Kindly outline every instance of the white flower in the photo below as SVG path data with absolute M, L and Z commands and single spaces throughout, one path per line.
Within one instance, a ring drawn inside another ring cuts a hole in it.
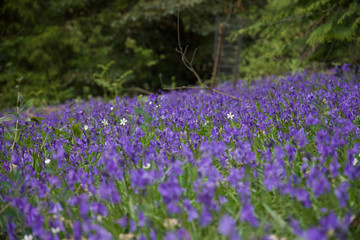
M 87 126 L 89 125 L 85 125 L 84 128 L 85 131 L 87 131 L 89 127 Z
M 10 169 L 10 171 L 16 171 L 18 167 L 16 164 L 10 163 L 10 167 L 9 165 Z
M 121 125 L 125 126 L 127 122 L 128 121 L 124 118 L 123 117 L 120 121 L 120 125 Z
M 359 159 L 355 157 L 353 161 L 353 165 L 355 166 L 359 163 Z
M 30 234 L 28 235 L 24 235 L 24 236 L 23 240 L 33 240 L 33 236 Z
M 233 116 L 232 112 L 230 112 L 227 114 L 227 118 L 231 120 L 234 118 L 234 114 Z
M 110 109 L 112 112 L 114 108 L 112 107 Z
M 52 161 L 48 158 L 46 159 L 45 160 L 45 164 L 48 164 Z
M 103 119 L 102 124 L 103 122 L 104 126 L 107 126 L 108 125 L 108 121 L 105 119 Z
M 125 234 L 121 233 L 119 236 L 119 239 L 122 240 L 129 240 L 134 239 L 135 235 L 133 233 L 129 233 Z
M 51 228 L 52 233 L 54 233 L 55 234 L 60 232 L 60 228 L 58 227 L 54 228 Z
M 164 223 L 163 221 L 163 226 L 167 229 L 172 229 L 176 227 L 178 224 L 179 226 L 179 222 L 178 220 L 174 218 L 169 218 L 171 219 L 165 219 Z
M 151 164 L 149 163 L 145 163 L 147 164 L 143 165 L 143 168 L 146 169 L 150 168 Z

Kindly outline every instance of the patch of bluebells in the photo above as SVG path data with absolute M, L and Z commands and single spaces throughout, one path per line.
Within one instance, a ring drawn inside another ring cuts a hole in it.
M 30 122 L 25 112 L 20 118 L 20 125 L 29 125 L 21 131 L 19 140 L 11 151 L 14 121 L 0 123 L 0 238 L 23 239 L 199 239 L 209 236 L 221 236 L 231 239 L 280 239 L 284 237 L 288 239 L 356 239 L 360 234 L 358 223 L 360 208 L 360 80 L 359 68 L 344 64 L 327 73 L 313 73 L 300 72 L 282 77 L 272 77 L 256 80 L 249 84 L 240 79 L 234 89 L 232 83 L 223 83 L 217 89 L 239 98 L 241 102 L 230 99 L 225 96 L 201 90 L 172 91 L 135 98 L 117 98 L 111 102 L 93 99 L 86 102 L 71 102 L 44 110 L 32 109 L 35 115 L 45 118 L 39 122 Z

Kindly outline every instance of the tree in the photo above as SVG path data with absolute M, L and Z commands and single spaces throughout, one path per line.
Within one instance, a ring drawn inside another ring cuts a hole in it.
M 37 1 L 23 0 L 5 0 L 0 3 L 0 86 L 1 90 L 0 103 L 0 108 L 15 105 L 16 100 L 15 81 L 17 77 L 23 76 L 22 89 L 25 99 L 33 98 L 35 103 L 55 103 L 76 97 L 103 96 L 105 89 L 96 76 L 100 75 L 102 70 L 99 65 L 105 66 L 114 61 L 107 71 L 105 76 L 112 82 L 126 75 L 126 81 L 121 85 L 124 89 L 134 86 L 144 88 L 148 90 L 155 90 L 161 87 L 160 74 L 164 84 L 169 84 L 175 80 L 179 85 L 197 82 L 188 71 L 181 66 L 181 62 L 175 50 L 177 44 L 176 23 L 176 17 L 179 0 L 119 0 L 115 1 L 105 0 L 66 0 L 62 1 L 54 0 L 41 0 Z M 215 15 L 222 14 L 227 1 L 213 0 L 182 0 L 180 5 L 182 13 L 182 35 L 184 40 L 183 45 L 189 45 L 191 49 L 199 48 L 198 54 L 194 63 L 194 67 L 201 71 L 205 79 L 211 76 L 212 64 L 214 20 Z
M 283 73 L 287 71 L 293 71 L 303 68 L 321 66 L 319 67 L 329 66 L 346 62 L 355 64 L 359 62 L 359 40 L 360 6 L 357 1 L 317 0 L 291 0 L 287 1 L 277 0 L 265 2 L 263 9 L 253 6 L 249 0 L 247 7 L 240 15 L 250 19 L 246 27 L 236 32 L 234 36 L 240 34 L 245 35 L 249 43 L 245 49 L 242 56 L 242 73 L 249 76 L 278 73 Z M 255 8 L 258 12 L 254 13 Z

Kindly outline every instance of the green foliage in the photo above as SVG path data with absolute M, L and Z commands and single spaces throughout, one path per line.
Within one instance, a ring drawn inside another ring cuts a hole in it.
M 32 99 L 35 105 L 54 104 L 76 97 L 105 96 L 112 97 L 126 93 L 127 88 L 134 86 L 154 91 L 161 86 L 159 76 L 160 74 L 164 83 L 170 83 L 172 78 L 181 84 L 188 84 L 189 79 L 193 79 L 192 75 L 183 67 L 175 50 L 177 39 L 176 17 L 179 7 L 179 0 L 124 1 L 96 0 L 84 1 L 80 0 L 72 1 L 42 0 L 38 1 L 20 0 L 4 0 L 0 4 L 0 109 L 14 105 L 16 97 L 15 85 L 12 79 L 23 76 L 23 93 L 27 99 Z M 216 1 L 195 0 L 180 2 L 181 13 L 181 31 L 185 45 L 191 44 L 190 49 L 200 47 L 194 64 L 207 78 L 211 73 L 213 42 L 214 17 L 219 14 L 227 7 L 228 1 Z M 115 61 L 106 72 L 99 64 L 105 67 L 111 61 Z M 105 72 L 104 79 L 98 76 Z
M 39 124 L 45 118 L 39 117 L 34 116 L 24 119 L 24 114 L 28 111 L 32 104 L 32 100 L 26 101 L 20 91 L 21 84 L 23 79 L 22 77 L 15 79 L 16 84 L 15 88 L 17 92 L 16 112 L 9 112 L 5 113 L 3 117 L 0 118 L 0 125 L 3 125 L 4 129 L 5 129 L 4 134 L 4 138 L 10 140 L 11 139 L 12 144 L 11 148 L 12 150 L 20 138 L 22 132 L 29 128 L 33 124 Z M 15 126 L 9 127 L 8 123 L 13 121 L 15 122 Z
M 273 1 L 267 1 L 262 9 L 244 0 L 244 6 L 248 8 L 240 14 L 249 21 L 246 26 L 235 33 L 233 37 L 244 35 L 246 47 L 242 55 L 241 73 L 246 76 L 250 76 L 274 74 L 281 74 L 287 71 L 293 71 L 300 70 L 304 68 L 315 68 L 337 64 L 346 62 L 351 63 L 359 63 L 359 54 L 360 38 L 358 24 L 360 21 L 360 6 L 357 1 L 340 1 L 332 0 L 300 1 L 292 0 L 286 1 L 277 0 Z
M 227 16 L 230 2 L 234 3 L 232 16 L 237 15 L 242 18 L 245 27 L 234 33 L 234 37 L 240 33 L 243 37 L 240 71 L 241 76 L 250 78 L 270 74 L 280 74 L 305 68 L 317 68 L 344 62 L 359 63 L 359 41 L 360 5 L 357 1 L 318 0 L 314 1 L 280 0 L 231 1 L 207 0 L 130 0 L 71 1 L 41 0 L 37 1 L 21 0 L 4 0 L 0 5 L 0 109 L 16 105 L 16 93 L 14 79 L 23 76 L 22 91 L 26 99 L 31 99 L 34 105 L 43 105 L 57 103 L 76 97 L 83 98 L 94 96 L 113 97 L 131 93 L 126 90 L 134 87 L 154 91 L 162 87 L 161 80 L 165 86 L 195 84 L 197 79 L 182 65 L 179 55 L 175 50 L 177 43 L 177 14 L 180 9 L 180 26 L 181 42 L 183 46 L 189 46 L 188 52 L 198 49 L 193 65 L 204 80 L 211 78 L 214 43 L 215 16 Z
M 0 25 L 6 26 L 6 30 L 1 33 L 2 40 L 0 46 L 0 63 L 1 107 L 9 106 L 15 97 L 14 85 L 11 80 L 19 76 L 23 76 L 23 92 L 28 99 L 34 99 L 34 104 L 57 102 L 77 96 L 75 95 L 85 96 L 84 86 L 90 87 L 94 84 L 91 78 L 97 63 L 107 59 L 111 48 L 107 46 L 109 42 L 109 35 L 102 35 L 107 25 L 107 19 L 103 16 L 105 12 L 97 13 L 97 7 L 105 1 L 61 1 L 37 1 L 17 0 L 15 1 L 4 1 L 0 6 L 2 17 L 0 21 Z M 99 94 L 94 89 L 91 94 Z
M 99 73 L 94 74 L 95 80 L 95 81 L 99 86 L 103 88 L 104 97 L 106 100 L 108 91 L 111 95 L 111 97 L 113 97 L 117 96 L 124 90 L 123 87 L 124 82 L 129 78 L 130 78 L 133 73 L 133 70 L 129 70 L 123 73 L 120 77 L 113 79 L 112 78 L 108 76 L 108 73 L 110 68 L 115 62 L 116 61 L 112 61 L 105 65 L 98 65 L 99 68 L 101 68 L 101 73 L 97 74 Z

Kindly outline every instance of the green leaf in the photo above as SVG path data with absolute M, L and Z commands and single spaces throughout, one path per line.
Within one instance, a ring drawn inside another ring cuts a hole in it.
M 280 227 L 285 228 L 287 225 L 285 221 L 274 211 L 266 204 L 264 203 L 262 203 L 262 205 L 267 211 L 275 221 Z
M 129 213 L 132 219 L 135 219 L 135 214 L 133 200 L 131 195 L 130 194 L 128 201 L 128 205 Z
M 17 118 L 19 118 L 19 114 L 16 112 L 8 112 L 7 115 L 13 115 Z
M 8 189 L 13 188 L 12 184 L 8 183 L 10 182 L 5 181 L 1 180 L 3 181 L 0 181 L 0 182 L 1 189 L 5 190 L 3 189 Z
M 69 117 L 68 123 L 71 123 L 75 121 L 75 119 L 71 117 Z
M 55 173 L 53 169 L 49 168 L 46 168 L 41 171 L 45 173 L 54 174 Z
M 6 117 L 1 117 L 0 120 L 0 124 L 4 122 L 11 121 L 13 120 L 13 117 L 5 116 Z
M 29 119 L 33 122 L 40 123 L 40 121 L 45 119 L 46 118 L 38 117 L 32 117 Z
M 337 22 L 337 24 L 342 24 L 344 20 L 348 17 L 350 17 L 357 12 L 359 7 L 358 6 L 356 1 L 355 1 L 349 5 L 348 11 L 345 12 L 342 16 Z
M 143 109 L 141 108 L 134 108 L 134 111 L 139 114 L 144 114 L 145 113 Z
M 59 136 L 63 135 L 63 133 L 60 129 L 54 128 L 53 129 L 57 137 L 61 137 Z
M 80 128 L 80 123 L 75 123 L 77 124 L 73 124 L 71 129 L 72 129 L 73 132 L 75 136 L 79 137 L 79 139 L 82 135 L 82 132 Z
M 23 96 L 19 91 L 18 95 L 19 93 L 19 101 L 18 104 L 19 102 L 19 107 L 23 105 L 24 101 L 24 97 Z
M 143 95 L 140 94 L 137 98 L 137 102 L 141 102 L 140 101 Z
M 23 106 L 22 104 L 21 111 L 22 112 L 24 112 L 28 110 L 32 104 L 32 100 L 28 100 Z
M 11 207 L 7 208 L 1 215 L 2 218 L 8 219 L 10 217 L 13 219 L 17 219 L 18 217 L 18 210 Z
M 148 123 L 152 123 L 155 119 L 156 118 L 151 117 L 150 114 L 146 113 L 145 112 L 144 121 Z
M 328 38 L 328 34 L 331 29 L 333 26 L 333 22 L 329 20 L 326 23 L 316 28 L 310 35 L 306 42 L 306 43 L 310 45 L 320 43 L 322 43 L 329 39 Z

